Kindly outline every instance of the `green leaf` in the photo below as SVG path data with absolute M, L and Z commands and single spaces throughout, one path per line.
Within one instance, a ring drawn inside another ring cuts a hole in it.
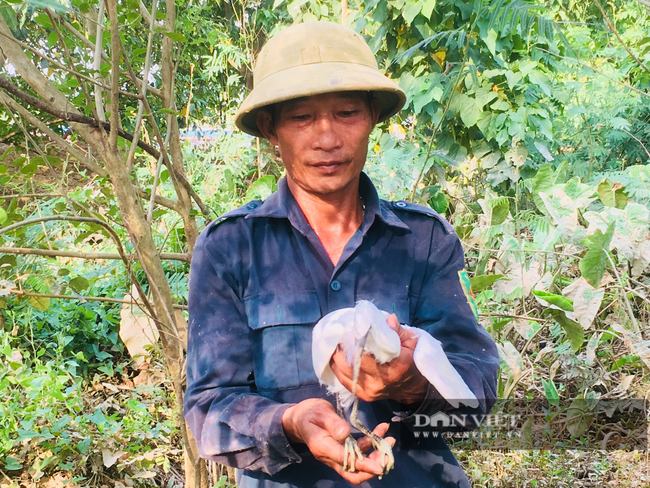
M 604 179 L 598 186 L 598 195 L 605 206 L 618 208 L 623 210 L 626 206 L 628 201 L 628 196 L 624 193 L 625 189 L 621 183 L 614 183 L 608 179 Z
M 552 310 L 552 315 L 554 319 L 562 328 L 565 332 L 574 352 L 576 352 L 581 348 L 584 341 L 584 331 L 580 325 L 567 317 L 564 311 L 558 310 Z
M 85 417 L 96 425 L 103 425 L 107 423 L 108 421 L 100 409 L 96 409 L 93 413 L 94 414 L 86 414 Z
M 443 214 L 447 211 L 449 204 L 448 200 L 445 194 L 441 192 L 437 192 L 434 196 L 430 198 L 428 202 L 431 207 L 438 213 Z
M 8 218 L 7 212 L 1 207 L 0 208 L 0 225 L 4 224 L 4 222 L 6 222 Z
M 58 13 L 68 12 L 68 7 L 63 5 L 55 0 L 27 0 L 27 3 L 31 5 L 36 8 L 44 9 L 49 8 L 53 10 Z
M 177 42 L 186 42 L 187 40 L 185 36 L 181 33 L 177 32 L 167 32 L 163 31 L 162 34 L 167 37 Z
M 534 295 L 544 300 L 550 304 L 558 307 L 566 311 L 573 312 L 573 305 L 572 301 L 563 296 L 539 290 L 533 290 Z
M 498 203 L 491 207 L 490 225 L 499 225 L 503 223 L 506 219 L 509 213 L 509 205 L 507 200 L 503 199 L 499 199 Z
M 545 393 L 545 395 L 550 404 L 554 406 L 559 406 L 559 394 L 552 380 L 548 380 L 542 379 L 542 383 Z
M 245 201 L 249 201 L 257 199 L 261 199 L 263 200 L 267 198 L 275 191 L 276 187 L 275 177 L 272 175 L 265 175 L 254 182 L 249 188 L 247 192 L 245 197 Z
M 8 456 L 5 459 L 5 468 L 8 470 L 18 470 L 22 469 L 23 465 L 16 460 L 15 458 Z
M 12 30 L 18 30 L 18 23 L 15 12 L 12 7 L 4 2 L 0 1 L 0 14 L 7 24 L 8 27 Z
M 458 95 L 460 108 L 460 117 L 464 124 L 468 127 L 474 126 L 477 122 L 481 114 L 480 107 L 475 98 L 463 94 Z
M 29 297 L 29 304 L 34 308 L 42 312 L 44 312 L 50 305 L 50 299 L 46 297 L 40 297 L 33 296 Z
M 428 19 L 429 21 L 431 18 L 431 16 L 436 6 L 437 0 L 425 0 L 424 4 L 421 11 L 422 15 Z
M 88 280 L 82 276 L 78 276 L 70 280 L 69 285 L 72 289 L 78 293 L 80 293 L 84 290 L 88 288 L 90 284 Z
M 77 448 L 82 454 L 88 451 L 89 448 L 92 441 L 92 439 L 91 438 L 87 438 L 77 444 Z
M 595 402 L 592 402 L 585 400 L 583 394 L 579 394 L 572 402 L 567 411 L 567 428 L 571 435 L 575 437 L 580 437 L 585 433 L 591 424 L 594 417 L 593 413 L 595 409 Z
M 407 24 L 411 24 L 415 17 L 420 13 L 422 9 L 422 5 L 420 1 L 416 0 L 408 0 L 405 5 L 403 16 Z
M 612 222 L 609 226 L 604 234 L 598 229 L 590 236 L 583 241 L 587 247 L 588 251 L 579 263 L 580 270 L 583 276 L 591 286 L 597 288 L 604 275 L 605 269 L 609 261 L 608 256 L 609 248 L 614 232 L 616 222 Z
M 495 275 L 481 275 L 470 278 L 471 287 L 473 292 L 477 293 L 482 291 L 489 287 L 497 281 L 504 277 L 500 273 Z

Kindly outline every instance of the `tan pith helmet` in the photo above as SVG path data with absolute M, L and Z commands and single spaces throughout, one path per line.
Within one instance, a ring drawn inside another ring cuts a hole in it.
M 322 21 L 294 25 L 282 31 L 267 42 L 258 55 L 253 74 L 253 89 L 236 113 L 235 122 L 238 128 L 252 135 L 261 136 L 256 121 L 257 111 L 261 108 L 277 102 L 326 93 L 346 91 L 372 91 L 380 104 L 379 122 L 388 119 L 404 106 L 406 98 L 404 92 L 392 81 L 380 72 L 376 61 L 369 47 L 363 38 L 351 29 L 335 23 Z

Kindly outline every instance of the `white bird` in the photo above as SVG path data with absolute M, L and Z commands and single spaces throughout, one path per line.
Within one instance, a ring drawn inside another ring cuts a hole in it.
M 401 345 L 398 333 L 389 327 L 386 320 L 389 314 L 380 310 L 370 301 L 360 300 L 354 308 L 345 308 L 327 314 L 315 325 L 312 335 L 312 358 L 315 371 L 321 383 L 327 386 L 330 393 L 336 395 L 338 412 L 343 418 L 343 409 L 348 410 L 351 405 L 350 424 L 371 439 L 373 447 L 381 453 L 380 460 L 385 475 L 394 466 L 392 450 L 387 441 L 375 434 L 357 420 L 358 400 L 355 394 L 362 354 L 367 353 L 372 354 L 380 365 L 399 357 Z M 406 329 L 413 332 L 417 339 L 413 360 L 418 370 L 455 409 L 462 403 L 473 408 L 478 407 L 478 400 L 449 361 L 440 342 L 422 329 L 401 325 Z M 352 391 L 347 390 L 336 377 L 330 367 L 330 359 L 340 344 L 348 363 L 353 369 L 353 384 Z M 353 437 L 349 436 L 345 445 L 344 470 L 355 471 L 355 459 L 363 456 Z M 351 460 L 348 466 L 349 455 Z

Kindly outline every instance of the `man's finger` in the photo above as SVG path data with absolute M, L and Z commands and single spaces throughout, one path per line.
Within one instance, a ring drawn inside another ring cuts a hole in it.
M 364 452 L 368 451 L 372 447 L 372 443 L 369 437 L 363 437 L 358 439 L 357 443 L 361 451 Z M 372 432 L 379 437 L 383 438 L 387 431 L 389 427 L 389 423 L 380 423 Z
M 409 339 L 413 337 L 414 333 L 402 327 L 397 318 L 396 314 L 392 314 L 387 317 L 386 321 L 390 328 L 396 331 L 402 343 Z

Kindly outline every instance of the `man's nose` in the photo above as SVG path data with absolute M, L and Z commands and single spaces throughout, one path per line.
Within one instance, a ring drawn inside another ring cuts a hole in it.
M 341 145 L 341 140 L 335 121 L 329 116 L 320 116 L 316 122 L 316 132 L 314 142 L 317 149 L 328 151 L 339 148 Z

